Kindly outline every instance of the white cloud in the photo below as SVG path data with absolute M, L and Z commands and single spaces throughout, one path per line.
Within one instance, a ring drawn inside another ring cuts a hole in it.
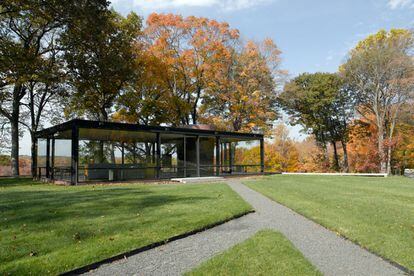
M 414 8 L 414 0 L 388 0 L 388 5 L 391 9 L 406 8 Z
M 111 0 L 112 4 L 117 6 L 124 5 L 131 5 L 135 7 L 139 7 L 145 10 L 158 10 L 168 8 L 193 7 L 216 7 L 225 10 L 236 10 L 245 9 L 264 4 L 274 1 L 272 0 Z

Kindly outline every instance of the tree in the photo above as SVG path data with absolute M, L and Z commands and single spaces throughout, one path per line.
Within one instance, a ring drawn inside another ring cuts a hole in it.
M 213 71 L 209 78 L 209 84 L 204 97 L 201 109 L 206 118 L 204 121 L 220 126 L 228 130 L 239 131 L 241 130 L 246 131 L 261 130 L 265 132 L 271 130 L 273 122 L 277 119 L 278 115 L 276 111 L 276 90 L 278 77 L 284 73 L 279 69 L 281 52 L 271 39 L 267 39 L 261 44 L 256 44 L 250 41 L 238 52 L 235 48 L 232 52 L 231 59 L 226 66 L 220 67 Z
M 349 141 L 348 145 L 349 149 L 349 162 L 351 170 L 355 172 L 379 172 L 380 168 L 378 162 L 377 136 L 377 131 L 374 125 L 364 119 L 358 119 L 360 120 L 355 120 L 351 123 L 349 133 Z
M 9 120 L 6 118 L 0 115 L 0 155 L 2 155 L 8 153 L 9 150 L 10 138 Z
M 402 106 L 413 98 L 414 86 L 414 66 L 412 54 L 414 39 L 410 31 L 402 29 L 393 29 L 388 32 L 383 30 L 376 33 L 359 42 L 357 46 L 350 51 L 348 59 L 345 64 L 341 65 L 340 71 L 346 81 L 348 86 L 353 92 L 358 104 L 357 109 L 359 114 L 377 127 L 377 143 L 380 167 L 382 173 L 391 173 L 391 165 L 392 147 L 386 147 L 387 141 L 389 145 L 394 137 L 395 127 L 399 117 L 399 112 Z
M 134 13 L 130 14 L 125 18 L 115 12 L 97 7 L 79 19 L 70 22 L 66 33 L 62 35 L 62 40 L 65 51 L 65 59 L 69 70 L 70 82 L 75 91 L 70 106 L 66 109 L 67 114 L 82 115 L 108 122 L 115 101 L 128 82 L 133 78 L 136 69 L 134 45 L 138 40 L 141 29 L 141 18 Z
M 162 60 L 153 55 L 149 50 L 139 46 L 137 54 L 137 63 L 140 64 L 140 69 L 133 80 L 129 82 L 125 89 L 118 99 L 116 108 L 117 112 L 113 116 L 114 120 L 145 125 L 173 124 L 177 122 L 176 114 L 175 110 L 171 108 L 171 99 L 164 81 L 168 70 Z
M 63 108 L 62 102 L 68 98 L 68 92 L 66 88 L 65 81 L 66 74 L 61 56 L 61 51 L 53 45 L 56 41 L 51 39 L 50 51 L 48 55 L 42 59 L 42 63 L 37 71 L 36 77 L 34 77 L 26 83 L 27 91 L 25 96 L 22 100 L 22 105 L 24 108 L 22 114 L 24 119 L 19 122 L 26 127 L 30 134 L 31 138 L 31 173 L 34 178 L 37 174 L 36 170 L 37 166 L 37 140 L 35 134 L 41 127 L 45 120 L 52 122 L 60 121 Z
M 178 15 L 152 13 L 147 20 L 147 26 L 145 30 L 145 34 L 149 44 L 147 49 L 164 64 L 165 73 L 161 75 L 169 97 L 170 107 L 175 113 L 173 125 L 186 124 L 197 124 L 199 120 L 199 107 L 204 93 L 214 72 L 227 65 L 233 48 L 237 42 L 239 35 L 237 30 L 230 29 L 228 23 L 220 23 L 216 21 L 205 18 L 191 16 L 184 18 Z
M 34 80 L 42 66 L 42 59 L 51 52 L 49 40 L 53 39 L 50 34 L 63 25 L 58 12 L 58 7 L 62 7 L 58 1 L 41 2 L 32 0 L 3 0 L 0 5 L 0 114 L 10 121 L 11 135 L 11 152 L 12 176 L 19 176 L 19 123 L 22 119 L 21 114 L 22 99 L 26 96 L 28 90 L 27 83 Z
M 403 107 L 400 111 L 400 117 L 398 123 L 395 128 L 395 135 L 392 145 L 394 149 L 392 156 L 391 164 L 396 173 L 403 174 L 406 168 L 414 168 L 414 141 L 412 138 L 414 135 L 414 116 L 413 103 L 411 103 L 403 106 Z
M 289 137 L 289 131 L 285 124 L 280 124 L 275 127 L 273 134 L 273 143 L 267 144 L 266 151 L 266 155 L 269 155 L 266 159 L 266 167 L 272 171 L 285 172 L 294 172 L 299 170 L 299 153 L 296 146 L 294 141 Z
M 326 159 L 326 154 L 317 143 L 314 136 L 308 136 L 305 140 L 295 143 L 295 146 L 298 151 L 299 155 L 299 161 L 300 163 L 298 171 L 305 172 L 329 172 L 329 163 Z
M 338 75 L 329 73 L 319 73 L 309 74 L 305 73 L 295 78 L 285 85 L 284 91 L 280 95 L 278 100 L 280 105 L 291 117 L 292 125 L 300 124 L 309 132 L 315 136 L 316 141 L 327 155 L 326 147 L 329 142 L 332 145 L 334 154 L 334 162 L 333 166 L 334 170 L 339 170 L 339 157 L 336 142 L 340 142 L 342 146 L 344 156 L 342 170 L 349 171 L 347 152 L 348 124 L 353 114 L 353 103 L 351 98 L 341 79 Z

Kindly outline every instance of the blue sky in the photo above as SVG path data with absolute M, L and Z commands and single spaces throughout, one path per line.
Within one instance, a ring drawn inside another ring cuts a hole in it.
M 287 69 L 292 77 L 303 72 L 314 72 L 318 71 L 335 72 L 339 66 L 344 60 L 348 51 L 360 40 L 368 35 L 381 29 L 400 28 L 414 28 L 414 0 L 359 0 L 340 1 L 318 0 L 311 1 L 299 0 L 258 0 L 254 1 L 244 0 L 112 0 L 113 8 L 123 14 L 134 11 L 144 17 L 153 12 L 163 12 L 202 16 L 228 22 L 232 28 L 238 28 L 245 39 L 260 40 L 267 37 L 272 38 L 283 52 L 283 69 Z M 21 154 L 30 154 L 30 138 L 26 132 L 21 144 Z M 301 139 L 306 136 L 300 133 L 300 127 L 291 127 L 291 136 L 297 139 Z

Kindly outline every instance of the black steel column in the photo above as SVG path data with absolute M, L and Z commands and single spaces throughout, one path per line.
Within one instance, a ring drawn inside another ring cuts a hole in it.
M 151 162 L 154 163 L 156 162 L 156 143 L 152 143 L 152 151 Z
M 226 173 L 228 172 L 228 168 L 229 164 L 228 159 L 228 155 L 227 144 L 229 144 L 225 142 L 224 144 L 223 142 L 223 161 L 225 165 Z
M 233 155 L 232 144 L 233 143 L 229 142 L 229 170 L 230 174 L 232 174 L 233 162 Z
M 124 175 L 125 167 L 123 166 L 125 163 L 125 143 L 123 142 L 121 142 L 121 167 L 119 171 L 120 173 L 120 179 L 123 180 L 124 180 Z
M 35 146 L 34 144 L 35 149 L 34 152 L 35 156 L 33 158 L 35 162 L 33 165 L 32 163 L 32 165 L 34 169 L 32 172 L 32 175 L 33 179 L 40 179 L 40 173 L 37 172 L 40 170 L 38 160 L 38 138 L 35 138 Z
M 51 179 L 54 180 L 55 163 L 55 138 L 52 138 L 52 144 L 51 148 L 52 146 L 51 159 Z
M 156 146 L 156 174 L 157 178 L 160 178 L 161 174 L 161 137 L 160 133 L 157 133 L 156 136 L 156 141 L 157 139 Z
M 186 147 L 187 149 L 187 141 L 186 136 L 184 136 L 183 141 L 183 157 L 184 177 L 187 177 L 187 155 L 186 157 L 187 152 Z
M 71 184 L 73 185 L 77 185 L 78 183 L 78 171 L 79 151 L 79 131 L 78 127 L 74 126 L 72 127 L 71 148 Z
M 216 136 L 216 176 L 219 176 L 220 174 L 221 163 L 220 148 L 221 146 L 220 141 L 220 137 L 218 136 Z
M 262 139 L 264 138 L 260 139 L 260 159 L 261 173 L 264 173 L 264 139 Z
M 49 179 L 50 177 L 50 138 L 47 138 L 46 141 L 46 178 Z
M 221 167 L 220 165 L 220 172 L 223 172 L 224 164 L 224 147 L 223 143 L 220 142 L 220 161 L 221 159 L 220 163 Z
M 200 138 L 198 135 L 196 138 L 196 159 L 197 173 L 197 177 L 200 177 L 201 173 L 200 175 Z

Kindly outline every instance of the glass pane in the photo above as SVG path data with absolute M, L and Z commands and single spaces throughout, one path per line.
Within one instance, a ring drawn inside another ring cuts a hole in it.
M 47 144 L 46 139 L 38 139 L 37 159 L 37 163 L 38 167 L 45 167 L 46 165 L 46 146 Z
M 160 178 L 179 178 L 185 176 L 184 147 L 184 136 L 175 134 L 162 134 L 161 137 L 161 173 Z
M 253 140 L 251 141 L 245 141 L 233 143 L 234 151 L 234 158 L 233 173 L 247 173 L 260 172 L 260 140 Z
M 53 178 L 59 180 L 65 180 L 69 181 L 71 178 L 71 140 L 67 140 L 57 139 L 55 141 L 55 155 L 54 159 Z
M 211 176 L 215 175 L 215 145 L 216 141 L 215 137 L 200 137 L 200 176 Z
M 81 139 L 79 149 L 79 181 L 107 180 L 111 181 L 141 179 L 152 179 L 156 178 L 156 167 L 155 148 L 156 134 L 149 132 L 121 131 L 114 131 L 95 129 L 80 129 L 80 135 Z

